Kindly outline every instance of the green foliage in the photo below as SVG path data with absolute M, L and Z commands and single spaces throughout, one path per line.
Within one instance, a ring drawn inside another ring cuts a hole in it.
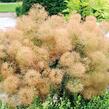
M 108 21 L 109 17 L 109 1 L 107 0 L 66 0 L 67 4 L 67 8 L 64 12 L 70 13 L 74 12 L 75 14 L 75 12 L 80 13 L 83 18 L 87 16 L 91 15 L 95 16 L 98 20 L 107 19 Z
M 102 96 L 94 97 L 90 100 L 85 100 L 81 95 L 75 94 L 73 94 L 68 100 L 68 96 L 64 96 L 59 98 L 55 100 L 55 97 L 48 96 L 48 97 L 44 103 L 41 102 L 39 98 L 40 97 L 36 97 L 34 101 L 30 106 L 26 108 L 25 106 L 25 108 L 23 107 L 24 108 L 20 107 L 16 109 L 109 109 L 109 92 L 105 92 Z
M 49 96 L 45 102 L 43 103 L 40 102 L 39 98 L 36 98 L 32 105 L 27 108 L 28 109 L 36 109 L 37 106 L 37 109 L 109 109 L 109 92 L 105 92 L 102 96 L 94 97 L 90 100 L 89 101 L 84 99 L 82 96 L 75 94 L 71 97 L 73 98 L 68 99 L 67 97 L 63 97 L 59 98 L 57 101 L 53 101 L 55 100 Z
M 65 95 L 62 97 L 58 97 L 60 98 L 56 99 L 56 95 L 52 96 L 54 97 L 48 96 L 49 97 L 45 100 L 46 101 L 42 103 L 42 101 L 40 101 L 39 97 L 36 97 L 31 105 L 27 106 L 17 106 L 16 109 L 109 109 L 109 92 L 106 91 L 102 96 L 93 97 L 91 100 L 85 100 L 81 95 L 75 94 L 73 94 L 68 100 L 68 96 L 66 95 L 65 97 Z M 1 102 L 0 105 L 0 109 L 14 109 L 8 106 L 4 103 Z
M 16 15 L 18 16 L 22 15 L 22 6 L 20 6 L 16 8 Z
M 54 15 L 60 13 L 62 13 L 63 10 L 66 9 L 66 4 L 64 0 L 23 0 L 23 3 L 21 11 L 18 11 L 18 8 L 17 11 L 18 12 L 17 15 L 23 14 L 27 14 L 30 9 L 34 3 L 35 4 L 38 3 L 45 7 L 45 8 L 49 13 L 50 15 Z
M 0 109 L 14 109 L 5 103 L 0 101 Z
M 93 97 L 92 99 L 88 101 L 83 99 L 81 96 L 77 96 L 74 102 L 75 104 L 74 108 L 75 107 L 74 109 L 109 109 L 109 92 L 105 92 L 102 96 Z
M 34 3 L 35 4 L 38 3 L 45 7 L 45 9 L 50 13 L 48 14 L 52 15 L 60 13 L 64 13 L 62 14 L 67 15 L 73 12 L 74 13 L 80 13 L 83 19 L 83 21 L 85 17 L 91 15 L 95 16 L 98 20 L 102 20 L 104 19 L 108 20 L 109 18 L 109 1 L 107 0 L 95 0 L 97 1 L 93 0 L 23 0 L 23 4 L 22 7 L 17 8 L 16 11 L 18 16 L 23 14 L 27 14 L 30 9 Z
M 41 103 L 40 99 L 37 97 L 33 103 L 32 102 L 32 106 L 31 104 L 27 109 L 36 109 L 37 106 L 37 109 L 70 109 L 71 105 L 69 100 L 64 98 L 60 98 L 59 100 L 55 100 L 55 97 L 53 97 L 53 98 L 49 96 L 45 102 L 43 103 Z M 54 96 L 55 96 L 55 95 L 54 94 Z

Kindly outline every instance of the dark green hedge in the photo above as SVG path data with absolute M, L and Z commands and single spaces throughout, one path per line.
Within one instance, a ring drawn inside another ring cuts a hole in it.
M 16 2 L 18 0 L 0 0 L 0 2 Z
M 45 8 L 49 13 L 49 15 L 54 15 L 60 13 L 62 13 L 63 10 L 66 9 L 66 4 L 65 0 L 23 0 L 23 4 L 21 8 L 20 6 L 20 8 L 15 11 L 17 11 L 17 15 L 26 14 L 27 14 L 30 9 L 34 3 L 35 4 L 38 3 L 45 7 Z

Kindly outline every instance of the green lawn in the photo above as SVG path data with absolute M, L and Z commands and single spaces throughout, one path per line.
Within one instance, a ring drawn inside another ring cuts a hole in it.
M 22 4 L 22 2 L 17 2 L 15 3 L 0 3 L 0 12 L 15 12 L 16 11 L 16 7 L 23 5 Z

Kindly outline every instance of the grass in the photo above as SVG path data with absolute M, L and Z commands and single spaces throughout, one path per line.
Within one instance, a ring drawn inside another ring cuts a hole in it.
M 15 12 L 16 11 L 16 7 L 18 7 L 22 5 L 22 2 L 17 2 L 15 3 L 0 3 L 0 10 L 1 14 L 3 12 Z

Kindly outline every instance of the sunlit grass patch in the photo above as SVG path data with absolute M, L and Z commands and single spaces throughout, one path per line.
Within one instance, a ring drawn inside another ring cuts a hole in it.
M 18 2 L 14 3 L 0 3 L 0 12 L 15 12 L 17 7 L 21 6 L 22 4 L 22 2 Z

